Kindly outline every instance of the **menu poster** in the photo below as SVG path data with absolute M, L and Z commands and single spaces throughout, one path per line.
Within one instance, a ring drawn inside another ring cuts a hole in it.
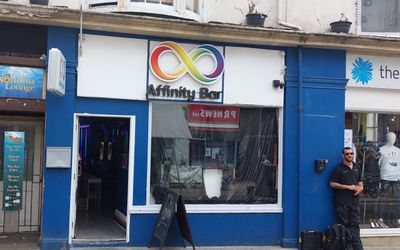
M 5 131 L 4 138 L 4 160 L 3 183 L 3 210 L 18 210 L 22 209 L 22 195 L 23 189 L 24 167 L 25 134 L 24 132 L 9 131 Z

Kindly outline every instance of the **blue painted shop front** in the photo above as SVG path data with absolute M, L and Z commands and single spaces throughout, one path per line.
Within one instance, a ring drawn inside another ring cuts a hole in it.
M 283 112 L 282 169 L 282 191 L 277 194 L 282 196 L 282 212 L 259 212 L 189 213 L 188 218 L 194 241 L 197 246 L 257 246 L 280 245 L 287 247 L 297 246 L 300 231 L 313 229 L 322 230 L 334 221 L 331 192 L 328 185 L 329 172 L 340 159 L 340 151 L 343 145 L 344 117 L 344 96 L 346 83 L 345 74 L 345 51 L 304 48 L 277 48 L 267 47 L 267 49 L 284 50 L 287 69 L 285 77 L 285 87 Z M 54 27 L 48 27 L 48 48 L 60 48 L 67 61 L 67 80 L 65 96 L 61 97 L 48 93 L 46 103 L 46 146 L 73 147 L 74 114 L 79 113 L 136 116 L 135 131 L 133 197 L 132 201 L 134 206 L 146 206 L 147 193 L 149 142 L 149 101 L 141 101 L 77 97 L 77 75 L 76 70 L 78 59 L 78 30 Z M 41 237 L 41 249 L 61 249 L 70 245 L 83 246 L 89 245 L 132 246 L 147 246 L 158 215 L 154 213 L 131 212 L 129 224 L 129 239 L 125 241 L 106 243 L 96 242 L 84 243 L 70 242 L 71 169 L 44 169 L 43 219 Z M 182 240 L 176 225 L 173 222 L 166 244 L 182 246 Z M 318 174 L 314 169 L 315 159 L 329 159 L 328 169 Z M 247 45 L 233 45 L 239 47 Z

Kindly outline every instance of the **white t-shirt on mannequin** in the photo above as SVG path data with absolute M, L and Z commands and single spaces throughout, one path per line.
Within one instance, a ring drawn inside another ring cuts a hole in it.
M 381 155 L 379 162 L 380 170 L 380 175 L 381 175 L 380 179 L 384 180 L 393 181 L 400 181 L 400 149 L 396 147 L 393 145 L 396 139 L 395 134 L 391 132 L 389 132 L 386 137 L 387 139 L 387 144 L 381 147 L 379 151 L 380 151 Z

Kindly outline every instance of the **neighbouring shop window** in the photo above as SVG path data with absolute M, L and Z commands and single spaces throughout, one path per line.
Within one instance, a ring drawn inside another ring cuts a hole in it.
M 191 204 L 277 204 L 278 129 L 278 109 L 269 108 L 189 104 L 153 103 L 152 116 L 151 174 L 151 185 L 152 203 L 162 203 L 160 191 L 164 188 L 169 188 L 183 195 L 186 203 Z
M 132 0 L 132 2 L 138 2 L 153 3 L 167 5 L 172 6 L 173 4 L 173 0 Z
M 361 32 L 376 32 L 380 33 L 387 32 L 400 32 L 399 15 L 399 0 L 361 0 Z
M 186 0 L 185 3 L 185 9 L 191 11 L 196 12 L 194 13 L 199 13 L 198 9 L 199 5 L 198 0 Z
M 185 6 L 185 9 L 193 12 L 199 14 L 199 0 L 131 0 L 131 2 L 147 3 L 152 4 L 157 4 L 169 6 L 176 6 L 181 5 Z
M 356 153 L 355 161 L 362 167 L 362 173 L 364 184 L 364 190 L 360 200 L 361 226 L 365 228 L 372 228 L 376 229 L 385 228 L 400 228 L 400 143 L 399 139 L 400 133 L 400 114 L 366 113 L 349 113 L 346 113 L 346 129 L 352 137 L 353 146 Z

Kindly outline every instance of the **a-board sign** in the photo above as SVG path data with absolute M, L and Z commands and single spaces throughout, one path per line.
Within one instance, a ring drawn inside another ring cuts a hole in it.
M 173 192 L 167 192 L 159 214 L 158 220 L 153 234 L 156 237 L 163 243 L 165 241 L 168 231 L 170 224 L 175 213 L 176 205 L 179 196 L 177 193 Z
M 185 206 L 181 195 L 169 189 L 163 188 L 159 190 L 162 190 L 164 198 L 159 214 L 158 219 L 151 237 L 148 247 L 150 247 L 152 243 L 155 238 L 160 241 L 160 249 L 163 249 L 164 244 L 173 218 L 175 214 L 177 217 L 178 224 L 182 237 L 192 244 L 193 250 L 195 250 L 195 248 L 187 218 Z
M 177 204 L 177 213 L 176 213 L 180 231 L 183 238 L 187 241 L 192 244 L 194 250 L 195 248 L 191 232 L 187 217 L 186 209 L 184 203 L 182 195 L 179 195 L 178 201 Z

